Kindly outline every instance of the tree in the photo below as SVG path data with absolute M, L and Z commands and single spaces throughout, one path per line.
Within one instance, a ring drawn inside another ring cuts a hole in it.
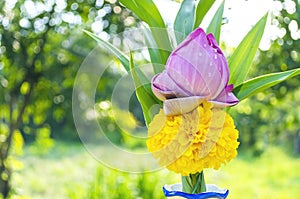
M 10 189 L 11 167 L 9 160 L 10 153 L 12 149 L 13 141 L 17 139 L 22 143 L 22 136 L 29 140 L 32 136 L 38 139 L 43 148 L 52 145 L 51 137 L 60 137 L 59 133 L 54 133 L 53 129 L 60 129 L 62 125 L 66 128 L 71 128 L 75 132 L 73 125 L 71 111 L 71 100 L 74 78 L 80 63 L 95 45 L 93 41 L 82 33 L 82 29 L 90 27 L 97 33 L 104 31 L 116 33 L 124 30 L 127 25 L 123 23 L 124 18 L 131 16 L 129 12 L 121 7 L 119 3 L 113 0 L 108 2 L 91 0 L 87 2 L 73 0 L 69 1 L 7 1 L 0 2 L 0 83 L 0 192 L 4 198 L 8 197 Z
M 1 30 L 1 63 L 2 67 L 1 74 L 1 133 L 2 138 L 0 149 L 0 171 L 1 175 L 0 182 L 0 191 L 5 199 L 7 197 L 10 189 L 9 183 L 11 175 L 10 163 L 8 158 L 14 137 L 22 132 L 29 133 L 36 131 L 44 132 L 44 138 L 49 138 L 49 127 L 46 122 L 47 115 L 47 111 L 52 105 L 52 100 L 55 95 L 59 95 L 65 87 L 58 86 L 60 79 L 65 78 L 61 75 L 53 75 L 54 71 L 59 71 L 64 69 L 69 63 L 68 58 L 59 45 L 49 46 L 54 43 L 58 44 L 66 39 L 65 36 L 61 36 L 57 33 L 62 32 L 69 26 L 77 24 L 69 24 L 66 22 L 59 22 L 63 24 L 57 24 L 57 14 L 56 9 L 62 9 L 56 4 L 52 4 L 48 5 L 37 2 L 27 1 L 26 3 L 19 1 L 14 4 L 7 1 L 3 3 L 1 13 L 2 17 Z M 53 78 L 50 81 L 49 77 Z M 41 8 L 42 5 L 46 7 Z

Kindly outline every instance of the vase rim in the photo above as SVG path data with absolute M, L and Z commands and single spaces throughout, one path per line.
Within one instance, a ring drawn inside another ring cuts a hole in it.
M 163 191 L 166 197 L 172 197 L 179 196 L 188 199 L 206 199 L 211 198 L 224 199 L 228 197 L 229 191 L 228 189 L 222 189 L 217 186 L 213 184 L 207 184 L 206 186 L 207 190 L 208 191 L 197 194 L 191 194 L 183 192 L 182 191 L 182 187 L 181 183 L 178 183 L 170 185 L 167 184 L 163 186 Z

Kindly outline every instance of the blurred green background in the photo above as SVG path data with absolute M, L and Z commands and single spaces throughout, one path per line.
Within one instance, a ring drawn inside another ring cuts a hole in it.
M 25 0 L 13 1 L 7 0 L 0 3 L 0 194 L 12 198 L 124 198 L 163 198 L 161 187 L 166 183 L 170 184 L 180 181 L 180 176 L 163 169 L 156 172 L 141 174 L 131 174 L 119 172 L 101 165 L 85 150 L 81 143 L 74 125 L 72 114 L 72 97 L 73 85 L 77 71 L 84 59 L 96 45 L 92 39 L 82 33 L 82 29 L 87 29 L 108 39 L 122 49 L 126 45 L 127 39 L 136 40 L 125 33 L 129 28 L 142 26 L 140 20 L 115 0 L 84 0 L 53 1 Z M 240 132 L 240 139 L 239 157 L 218 171 L 210 170 L 205 171 L 207 183 L 215 183 L 230 190 L 230 198 L 295 198 L 300 195 L 300 139 L 299 130 L 300 110 L 299 101 L 300 97 L 299 76 L 246 100 L 230 111 Z M 272 25 L 278 26 L 284 34 L 273 39 L 269 51 L 259 51 L 250 75 L 255 76 L 271 72 L 279 72 L 299 67 L 300 59 L 298 22 L 300 18 L 300 3 L 296 0 L 283 0 L 276 3 L 282 8 L 270 15 Z M 144 149 L 145 142 L 131 139 L 115 122 L 111 109 L 110 99 L 115 84 L 124 72 L 113 67 L 103 73 L 97 88 L 96 99 L 99 123 L 110 140 L 116 144 L 134 151 Z M 130 101 L 130 110 L 133 117 L 125 121 L 128 128 L 134 130 L 136 124 L 143 124 L 143 117 L 137 98 L 133 95 Z M 101 60 L 114 60 L 113 56 L 102 51 Z M 222 49 L 229 55 L 234 50 L 223 42 Z M 105 146 L 93 143 L 100 150 L 105 150 Z M 296 9 L 287 9 L 288 4 Z M 145 136 L 147 132 L 139 132 Z

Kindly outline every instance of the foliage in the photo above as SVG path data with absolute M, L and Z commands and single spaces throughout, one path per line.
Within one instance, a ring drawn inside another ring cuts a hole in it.
M 187 36 L 190 32 L 192 32 L 195 19 L 195 12 L 196 2 L 194 1 L 184 1 L 181 6 L 177 16 L 174 22 L 174 31 L 182 33 L 179 35 L 180 34 L 176 34 L 177 43 L 181 43 Z
M 255 81 L 256 87 L 249 87 L 249 81 L 245 82 L 244 81 L 251 66 L 259 44 L 263 34 L 268 15 L 266 14 L 248 33 L 229 59 L 229 67 L 233 74 L 231 76 L 230 82 L 239 87 L 236 88 L 232 91 L 238 96 L 240 91 L 247 92 L 251 92 L 251 94 L 257 93 L 271 86 L 278 84 L 282 78 L 282 76 L 277 76 L 272 74 L 260 77 L 260 78 L 251 80 L 251 83 Z M 162 42 L 155 37 L 156 31 L 152 28 L 156 27 L 165 28 L 165 25 L 161 23 L 161 18 L 160 13 L 154 12 L 153 16 L 148 14 L 150 13 L 144 14 L 138 8 L 133 1 L 127 1 L 123 4 L 134 12 L 149 25 L 156 43 L 159 48 L 161 43 L 166 43 L 166 41 Z M 147 116 L 150 108 L 157 103 L 157 102 L 151 98 L 155 98 L 152 92 L 150 87 L 143 86 L 144 90 L 148 90 L 149 95 L 142 95 L 138 89 L 136 94 L 139 96 L 139 100 L 143 108 L 144 115 Z M 217 11 L 207 31 L 214 33 L 219 38 L 221 24 L 224 5 L 223 2 Z M 179 29 L 177 24 L 181 17 L 186 17 L 185 12 L 185 7 L 188 1 L 188 0 L 182 2 L 182 8 L 180 9 L 175 22 L 174 29 L 177 30 Z M 89 34 L 95 39 L 107 47 L 113 52 L 119 51 L 115 47 L 109 44 L 105 41 L 95 35 Z M 124 67 L 127 69 L 129 68 L 129 60 L 124 56 L 118 56 Z M 150 5 L 153 10 L 158 10 L 152 1 L 143 0 L 138 3 Z M 299 69 L 293 73 L 287 74 L 286 79 L 298 74 Z M 188 34 L 194 29 L 184 28 L 184 35 Z M 155 59 L 155 57 L 149 62 L 158 63 L 160 60 Z M 270 85 L 270 81 L 263 81 L 268 78 L 272 80 Z M 149 124 L 149 118 L 146 117 L 147 124 Z M 146 108 L 142 105 L 147 104 Z M 272 75 L 272 79 L 268 77 Z M 137 82 L 137 78 L 133 78 Z M 162 53 L 160 57 L 164 56 Z M 239 100 L 245 99 L 244 97 Z M 183 39 L 179 39 L 180 42 Z M 248 84 L 245 87 L 244 84 Z
M 243 85 L 243 82 L 246 78 L 249 70 L 252 65 L 253 60 L 257 50 L 264 31 L 264 30 L 267 20 L 268 15 L 266 14 L 261 20 L 256 23 L 256 24 L 249 32 L 244 38 L 239 45 L 234 51 L 234 52 L 230 57 L 228 61 L 229 66 L 231 75 L 230 76 L 230 80 L 229 82 L 234 84 L 236 86 Z
M 235 89 L 237 94 L 238 99 L 242 100 L 249 97 L 255 93 L 256 93 L 286 80 L 286 79 L 297 75 L 300 74 L 300 69 L 298 68 L 299 69 L 295 69 L 283 72 L 275 73 L 267 75 L 260 76 L 244 82 L 244 84 L 239 86 Z
M 61 84 L 65 81 L 70 81 L 67 75 L 75 69 L 67 67 L 70 64 L 74 63 L 74 59 L 78 62 L 77 56 L 67 53 L 64 47 L 72 45 L 72 41 L 66 38 L 67 34 L 65 29 L 77 25 L 76 23 L 69 23 L 65 21 L 57 22 L 58 13 L 54 8 L 61 9 L 59 5 L 51 4 L 44 5 L 46 9 L 40 9 L 39 4 L 29 1 L 25 2 L 21 1 L 16 2 L 4 1 L 1 7 L 1 17 L 6 20 L 1 20 L 1 63 L 2 67 L 1 72 L 1 88 L 0 92 L 2 97 L 0 102 L 1 110 L 1 124 L 8 126 L 8 131 L 0 133 L 5 138 L 1 140 L 1 152 L 0 156 L 1 162 L 1 176 L 6 173 L 8 177 L 0 179 L 0 192 L 6 197 L 9 191 L 10 168 L 8 164 L 4 164 L 5 160 L 9 157 L 9 152 L 12 145 L 13 138 L 16 130 L 20 129 L 23 135 L 34 135 L 41 129 L 49 128 L 48 123 L 52 121 L 62 122 L 65 114 L 64 108 L 69 107 L 64 101 L 68 94 L 66 90 L 70 89 L 72 85 Z M 68 11 L 62 9 L 59 14 L 63 14 Z M 57 71 L 63 71 L 58 74 Z M 53 111 L 54 115 L 50 115 Z M 57 43 L 57 45 L 51 45 Z
M 101 197 L 102 198 L 121 198 L 128 199 L 137 198 L 141 197 L 147 199 L 147 198 L 151 199 L 156 198 L 163 198 L 161 191 L 156 192 L 152 189 L 159 189 L 159 185 L 162 183 L 161 179 L 154 176 L 150 173 L 134 174 L 121 174 L 112 170 L 108 171 L 99 166 L 96 174 L 95 179 L 90 183 L 90 187 L 87 191 L 83 191 L 86 193 L 84 198 L 88 198 L 92 199 Z M 118 187 L 118 191 L 113 191 L 112 183 L 116 187 Z M 75 198 L 77 198 L 75 194 Z

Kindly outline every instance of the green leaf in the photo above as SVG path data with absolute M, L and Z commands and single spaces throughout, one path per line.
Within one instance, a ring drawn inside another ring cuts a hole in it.
M 142 29 L 144 36 L 145 34 L 145 41 L 148 48 L 149 53 L 151 61 L 151 63 L 162 63 L 162 60 L 160 52 L 158 47 L 156 43 L 154 38 L 149 29 L 145 28 Z M 165 68 L 163 67 L 159 69 L 154 68 L 154 71 L 156 74 L 160 72 Z
M 151 84 L 149 81 L 138 67 L 134 67 L 132 56 L 131 52 L 130 54 L 130 70 L 135 84 L 137 97 L 142 107 L 143 112 L 145 120 L 147 126 L 149 125 L 153 117 L 153 113 L 150 111 L 153 106 L 157 104 L 161 104 L 161 103 L 154 95 L 151 89 Z
M 140 19 L 144 21 L 151 27 L 156 27 L 165 28 L 165 24 L 156 6 L 152 0 L 119 0 L 121 3 L 137 15 Z
M 209 10 L 212 6 L 215 1 L 216 0 L 200 0 L 197 6 L 196 11 L 194 26 L 194 28 L 192 29 L 194 29 L 198 28 L 203 20 L 203 19 Z
M 151 88 L 151 84 L 147 78 L 142 72 L 139 68 L 135 67 L 134 66 L 132 62 L 132 57 L 130 53 L 130 60 L 118 49 L 112 45 L 110 43 L 103 40 L 96 35 L 88 31 L 84 30 L 84 32 L 90 36 L 98 42 L 99 44 L 108 49 L 118 58 L 126 70 L 127 72 L 131 72 L 136 88 L 136 93 L 143 110 L 144 115 L 147 126 L 151 121 L 153 116 L 152 112 L 149 111 L 152 106 L 156 104 L 161 104 L 161 102 L 156 98 L 152 92 Z
M 228 62 L 230 70 L 230 78 L 229 83 L 233 84 L 237 86 L 241 84 L 245 79 L 250 69 L 253 60 L 264 32 L 268 16 L 268 13 L 262 17 L 250 31 L 244 38 L 229 59 Z
M 219 43 L 221 28 L 223 16 L 224 6 L 224 1 L 223 1 L 216 12 L 209 25 L 207 29 L 206 33 L 212 33 L 214 36 L 217 42 Z
M 118 1 L 126 7 L 133 12 L 142 19 L 144 16 L 140 9 L 138 9 L 138 6 L 134 0 L 120 0 Z
M 268 74 L 251 79 L 239 85 L 238 87 L 234 88 L 233 92 L 240 101 L 249 97 L 252 95 L 262 91 L 268 88 L 278 84 L 290 78 L 300 74 L 300 68 L 296 68 L 298 69 L 295 69 L 283 72 L 275 73 Z
M 136 14 L 139 18 L 148 24 L 155 40 L 157 44 L 161 58 L 160 62 L 161 64 L 165 64 L 168 58 L 171 51 L 172 51 L 171 44 L 166 28 L 165 24 L 156 6 L 152 0 L 120 0 L 121 3 Z
M 182 42 L 186 36 L 192 32 L 195 18 L 195 0 L 184 0 L 182 3 L 177 15 L 174 23 L 174 27 L 176 39 L 178 44 Z
M 156 45 L 157 43 L 158 48 L 157 48 L 160 54 L 161 60 L 162 61 L 158 63 L 165 65 L 169 56 L 171 51 L 173 50 L 171 46 L 171 44 L 168 33 L 166 28 L 159 28 L 161 29 L 154 28 L 150 28 L 154 39 L 155 39 Z
M 95 40 L 101 45 L 105 48 L 110 50 L 120 61 L 124 67 L 127 72 L 129 72 L 130 71 L 129 60 L 127 56 L 125 54 L 108 42 L 103 40 L 99 37 L 93 33 L 90 32 L 86 30 L 83 30 L 84 32 Z

